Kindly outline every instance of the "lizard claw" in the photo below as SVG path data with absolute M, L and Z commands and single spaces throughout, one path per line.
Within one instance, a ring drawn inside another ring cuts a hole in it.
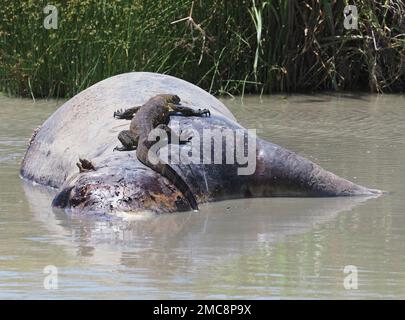
M 124 113 L 122 109 L 118 109 L 120 110 L 116 110 L 114 113 L 114 118 L 121 119 L 122 119 L 123 113 Z
M 200 115 L 202 116 L 206 115 L 204 116 L 210 117 L 211 115 L 210 110 L 208 109 L 200 109 L 198 110 Z
M 135 146 L 129 147 L 121 146 L 117 146 L 113 149 L 113 153 L 115 151 L 131 151 L 136 150 L 136 147 Z
M 193 138 L 193 134 L 187 130 L 186 131 L 181 131 L 180 134 L 180 139 L 179 144 L 184 144 L 191 143 L 191 141 Z M 184 132 L 184 134 L 182 133 Z
M 189 130 L 187 129 L 185 130 L 180 132 L 180 144 L 186 144 L 191 143 L 191 141 L 193 138 L 193 130 Z

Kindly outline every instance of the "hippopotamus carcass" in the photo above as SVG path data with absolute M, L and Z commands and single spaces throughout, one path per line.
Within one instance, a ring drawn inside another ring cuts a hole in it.
M 170 126 L 179 131 L 190 131 L 203 135 L 204 130 L 209 129 L 216 133 L 241 131 L 245 132 L 240 144 L 245 145 L 249 141 L 254 141 L 254 171 L 240 175 L 241 167 L 238 163 L 225 163 L 226 146 L 222 150 L 223 158 L 221 163 L 180 163 L 171 165 L 188 185 L 199 203 L 247 197 L 268 197 L 277 196 L 292 197 L 301 196 L 306 197 L 380 195 L 382 191 L 360 186 L 323 169 L 309 160 L 280 146 L 256 137 L 238 124 L 231 112 L 217 99 L 202 89 L 185 81 L 171 76 L 145 72 L 133 72 L 115 76 L 102 81 L 81 92 L 65 103 L 34 133 L 22 162 L 20 174 L 24 179 L 60 190 L 51 205 L 77 212 L 131 212 L 150 211 L 159 213 L 191 210 L 184 196 L 170 181 L 137 160 L 135 152 L 113 152 L 118 143 L 118 133 L 129 126 L 129 121 L 113 119 L 114 110 L 128 108 L 145 103 L 148 99 L 158 94 L 171 93 L 180 96 L 182 104 L 197 109 L 209 109 L 212 117 L 171 117 Z M 94 163 L 95 170 L 80 172 L 76 166 L 78 158 L 84 158 Z M 204 144 L 201 149 L 205 153 L 210 153 L 211 144 Z M 178 148 L 191 148 L 186 144 Z

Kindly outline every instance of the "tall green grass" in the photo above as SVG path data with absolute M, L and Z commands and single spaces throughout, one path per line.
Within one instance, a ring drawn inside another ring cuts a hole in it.
M 51 1 L 59 10 L 59 26 L 57 30 L 47 30 L 42 26 L 45 15 L 42 11 L 49 1 L 27 1 L 2 0 L 0 8 L 0 90 L 13 95 L 41 97 L 53 96 L 68 97 L 109 76 L 130 71 L 149 71 L 170 74 L 192 82 L 215 94 L 242 94 L 246 92 L 264 93 L 318 90 L 343 90 L 348 89 L 392 92 L 403 91 L 405 80 L 405 7 L 404 1 L 379 1 L 360 0 L 356 3 L 359 15 L 359 30 L 345 30 L 343 10 L 348 1 L 307 0 L 303 1 L 284 0 L 206 0 L 202 1 L 142 0 L 129 1 L 121 0 L 91 0 Z

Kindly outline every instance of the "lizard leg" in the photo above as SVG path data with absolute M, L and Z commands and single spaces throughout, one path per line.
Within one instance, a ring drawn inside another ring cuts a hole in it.
M 121 143 L 122 143 L 122 147 L 115 147 L 114 150 L 121 151 L 127 151 L 136 150 L 139 138 L 133 134 L 130 130 L 124 130 L 119 133 L 118 138 Z
M 175 143 L 175 142 L 181 145 L 181 144 L 185 144 L 189 142 L 190 142 L 191 138 L 193 137 L 189 136 L 187 140 L 180 140 L 180 138 L 168 125 L 164 124 L 160 124 L 155 128 L 158 128 L 165 131 L 167 133 L 168 139 L 168 144 Z
M 171 114 L 179 114 L 185 116 L 205 116 L 203 115 L 209 116 L 211 115 L 209 110 L 207 109 L 201 109 L 195 110 L 191 108 L 179 105 L 174 104 L 170 106 L 173 111 Z
M 131 120 L 136 112 L 140 109 L 140 106 L 136 106 L 131 108 L 123 110 L 121 109 L 115 111 L 114 114 L 114 118 L 121 119 Z

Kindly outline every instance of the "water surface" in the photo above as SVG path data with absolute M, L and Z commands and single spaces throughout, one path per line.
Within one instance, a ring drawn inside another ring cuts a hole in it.
M 30 135 L 63 101 L 36 101 L 0 97 L 0 298 L 180 298 L 259 298 L 279 299 L 284 298 L 405 298 L 405 172 L 402 160 L 405 155 L 405 95 L 328 95 L 262 96 L 223 100 L 244 127 L 257 129 L 258 135 L 295 151 L 337 174 L 363 185 L 393 191 L 390 195 L 365 201 L 361 198 L 302 199 L 292 198 L 248 199 L 202 205 L 199 214 L 184 213 L 156 216 L 142 216 L 134 221 L 113 222 L 67 216 L 64 212 L 53 212 L 50 207 L 53 192 L 21 182 L 18 171 Z M 348 265 L 356 266 L 358 271 L 358 290 L 346 290 L 343 285 L 345 274 L 342 269 Z M 50 265 L 56 266 L 58 271 L 58 290 L 44 289 L 44 268 Z

